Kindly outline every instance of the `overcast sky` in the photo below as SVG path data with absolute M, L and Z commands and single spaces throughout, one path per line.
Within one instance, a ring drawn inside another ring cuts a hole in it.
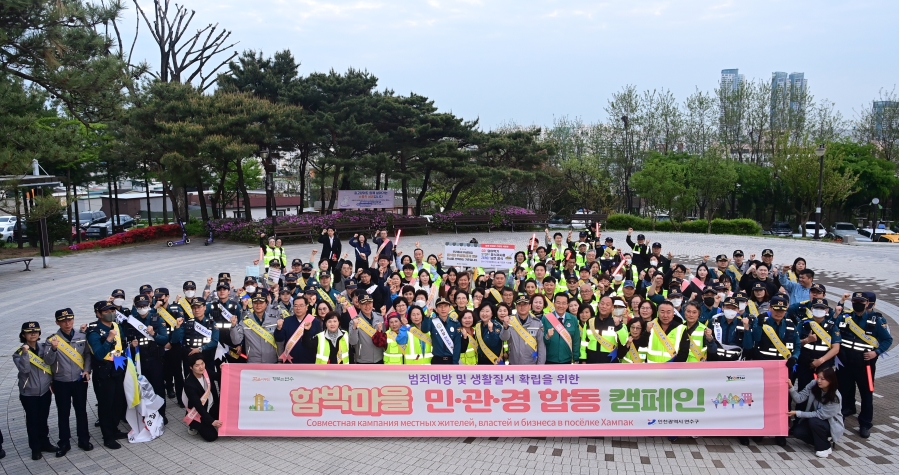
M 566 115 L 592 122 L 605 119 L 604 107 L 611 93 L 630 83 L 641 89 L 670 89 L 680 101 L 697 88 L 713 91 L 723 68 L 737 68 L 749 78 L 770 80 L 772 71 L 804 72 L 814 97 L 831 99 L 846 117 L 877 96 L 880 88 L 893 89 L 898 82 L 898 1 L 746 0 L 613 1 L 369 0 L 183 0 L 184 4 L 197 11 L 194 27 L 215 21 L 232 31 L 239 50 L 254 49 L 268 55 L 288 48 L 300 63 L 302 76 L 314 71 L 366 69 L 379 78 L 379 89 L 390 88 L 400 94 L 415 92 L 433 99 L 439 108 L 467 119 L 479 118 L 484 130 L 506 123 L 550 125 L 555 117 Z M 150 44 L 142 43 L 136 53 L 156 65 Z M 133 25 L 133 3 L 128 2 L 127 23 Z M 147 11 L 152 0 L 138 0 Z

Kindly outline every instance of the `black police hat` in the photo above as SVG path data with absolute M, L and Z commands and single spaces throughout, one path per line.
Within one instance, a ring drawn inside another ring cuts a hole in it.
M 770 308 L 777 310 L 788 310 L 788 302 L 784 297 L 780 296 L 774 296 L 770 301 Z
M 818 283 L 814 283 L 810 288 L 810 291 L 816 291 L 821 293 L 824 294 L 826 293 L 826 289 L 824 285 Z
M 868 297 L 865 292 L 856 292 L 852 294 L 852 299 L 850 299 L 854 302 L 859 302 L 868 301 Z
M 821 299 L 817 298 L 815 299 L 811 299 L 810 303 L 810 307 L 813 308 L 827 308 L 829 307 L 827 299 Z
M 773 256 L 774 254 L 772 250 L 773 249 L 764 249 L 762 252 L 762 256 Z
M 638 234 L 637 236 L 637 240 L 644 240 L 645 238 L 646 237 L 642 234 Z
M 724 304 L 726 306 L 732 306 L 737 307 L 739 306 L 737 300 L 733 297 L 729 297 L 725 299 Z
M 368 303 L 372 303 L 373 301 L 372 297 L 368 294 L 364 294 L 360 296 L 358 300 L 359 304 Z
M 63 321 L 75 318 L 73 311 L 69 308 L 66 308 L 55 311 L 55 321 Z
M 321 282 L 321 280 L 326 278 L 330 279 L 332 277 L 331 273 L 327 272 L 328 271 L 323 271 L 318 274 L 318 278 Z
M 98 310 L 97 308 L 97 304 L 95 304 L 95 308 L 96 310 L 101 312 L 106 310 L 115 309 L 117 310 L 117 308 L 113 303 L 109 302 L 98 302 L 98 304 L 102 303 L 102 304 Z
M 682 285 L 683 281 L 682 279 L 674 278 L 672 278 L 669 285 L 669 288 L 676 288 L 680 289 L 681 285 Z
M 450 305 L 450 301 L 443 297 L 439 297 L 441 298 L 438 298 L 435 304 L 435 306 L 446 304 L 446 305 Z
M 246 285 L 250 283 L 254 284 L 257 282 L 255 277 L 251 276 L 246 276 L 244 281 L 244 285 Z
M 150 302 L 150 299 L 145 295 L 141 294 L 141 295 L 136 296 L 133 300 L 135 306 L 149 306 Z
M 721 254 L 716 257 L 716 261 L 727 261 L 729 260 L 726 254 Z
M 741 250 L 735 250 L 733 253 L 733 257 L 743 257 L 744 255 L 743 251 Z
M 217 284 L 216 289 L 217 291 L 222 289 L 226 290 L 230 290 L 230 286 L 227 282 L 223 281 L 219 281 Z
M 753 284 L 752 291 L 761 290 L 767 290 L 767 288 L 765 284 L 761 282 L 757 282 Z
M 605 242 L 612 242 L 614 241 L 612 237 L 607 237 L 605 240 Z
M 281 267 L 281 263 L 279 258 L 274 258 L 269 262 L 269 266 L 271 267 L 275 267 L 279 268 Z
M 280 294 L 290 294 L 293 292 L 289 289 L 287 288 L 283 288 L 280 290 Z
M 703 289 L 702 294 L 715 294 L 717 293 L 715 288 L 712 287 L 714 286 L 708 286 Z
M 302 260 L 298 258 L 296 258 L 292 260 L 292 266 L 302 266 Z
M 515 302 L 516 305 L 523 304 L 528 304 L 531 302 L 526 294 L 519 294 L 519 295 Z
M 22 323 L 21 332 L 24 333 L 41 332 L 41 330 L 39 322 L 32 321 Z
M 230 281 L 231 279 L 230 273 L 224 272 L 218 274 L 218 280 L 223 280 Z
M 285 282 L 295 282 L 298 280 L 298 276 L 294 273 L 289 273 L 284 275 Z
M 116 289 L 112 291 L 111 296 L 114 298 L 124 298 L 125 296 L 124 290 L 120 289 Z
M 345 287 L 347 289 L 356 289 L 358 286 L 357 282 L 353 279 L 350 279 L 346 282 Z
M 574 283 L 578 281 L 578 278 L 574 276 L 569 276 L 566 280 L 567 283 Z
M 721 283 L 716 283 L 711 286 L 711 287 L 717 291 L 722 291 L 726 289 L 725 285 Z
M 678 297 L 683 297 L 683 294 L 679 291 L 681 290 L 672 290 L 667 294 L 667 298 L 670 299 Z
M 312 264 L 310 263 L 304 263 L 302 266 L 302 271 L 311 271 L 313 268 Z
M 652 248 L 661 248 L 662 246 L 660 242 L 655 242 L 652 244 Z
M 194 281 L 185 281 L 183 285 L 183 290 L 196 290 L 196 285 Z
M 875 303 L 876 301 L 876 294 L 873 292 L 865 291 L 867 292 L 863 292 L 866 296 L 868 300 L 869 303 Z
M 94 311 L 97 312 L 103 311 L 101 310 L 108 305 L 111 305 L 106 301 L 97 301 L 93 306 Z
M 153 287 L 149 284 L 145 284 L 140 286 L 139 291 L 140 294 L 148 293 L 153 291 Z
M 250 297 L 252 302 L 263 302 L 267 301 L 267 297 L 266 292 L 262 289 L 257 289 Z
M 749 299 L 746 293 L 742 291 L 739 291 L 734 294 L 734 299 L 739 302 L 745 302 Z
M 319 286 L 315 284 L 308 284 L 304 290 L 304 293 L 309 294 L 317 294 L 317 290 L 319 289 Z
M 166 287 L 163 287 L 155 289 L 154 293 L 154 297 L 158 298 L 163 296 L 167 296 L 169 295 L 169 291 Z
M 582 231 L 579 233 L 579 237 L 586 237 L 590 234 L 586 231 Z
M 204 299 L 200 297 L 195 297 L 190 300 L 190 306 L 192 307 L 203 306 L 207 305 Z

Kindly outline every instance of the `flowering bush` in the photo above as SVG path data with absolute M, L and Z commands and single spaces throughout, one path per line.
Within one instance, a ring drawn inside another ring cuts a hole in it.
M 512 223 L 512 216 L 536 214 L 534 211 L 519 207 L 511 206 L 501 206 L 503 207 L 473 208 L 443 213 L 434 213 L 431 228 L 442 230 L 454 230 L 454 223 L 456 219 L 461 217 L 486 216 L 490 216 L 489 229 L 494 229 L 509 228 Z
M 106 238 L 94 241 L 89 241 L 69 246 L 68 249 L 74 251 L 89 249 L 114 247 L 126 244 L 149 241 L 159 238 L 181 236 L 181 227 L 176 224 L 170 224 L 166 225 L 159 225 L 145 228 L 133 229 L 123 233 L 116 234 Z
M 372 229 L 386 229 L 390 227 L 393 219 L 393 214 L 369 210 L 351 210 L 353 211 L 336 212 L 329 215 L 308 214 L 277 217 L 276 226 L 311 226 L 316 229 L 322 229 L 338 223 L 349 223 L 363 221 L 370 221 Z M 244 242 L 255 243 L 260 233 L 270 234 L 274 218 L 268 218 L 257 221 L 242 221 L 230 219 L 211 220 L 211 226 L 215 237 Z

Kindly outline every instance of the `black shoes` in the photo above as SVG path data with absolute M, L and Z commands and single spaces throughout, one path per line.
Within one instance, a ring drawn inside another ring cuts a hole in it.
M 780 436 L 775 436 L 775 444 L 781 447 L 786 447 L 787 443 L 786 437 Z
M 37 461 L 35 460 L 39 460 L 43 457 L 41 451 L 32 451 L 31 459 Z
M 750 439 L 747 437 L 738 437 L 739 443 L 744 446 L 749 446 L 750 442 Z
M 67 452 L 71 449 L 70 445 L 64 445 L 60 444 L 58 449 L 55 454 L 57 458 L 65 456 Z
M 170 399 L 175 399 L 176 395 L 174 390 L 170 389 L 168 390 L 167 391 L 167 397 Z
M 48 442 L 41 447 L 41 452 L 56 453 L 59 449 L 60 448 Z
M 113 450 L 121 448 L 121 445 L 114 439 L 110 439 L 112 440 L 108 440 L 104 441 L 104 446 L 108 448 Z
M 860 437 L 865 439 L 869 438 L 870 434 L 870 428 L 862 427 L 860 427 L 859 432 Z
M 115 436 L 115 440 L 120 440 L 127 439 L 128 437 L 128 433 L 123 432 L 119 431 Z
M 83 442 L 78 442 L 78 447 L 84 451 L 89 451 L 93 450 L 94 447 L 91 442 L 87 441 Z

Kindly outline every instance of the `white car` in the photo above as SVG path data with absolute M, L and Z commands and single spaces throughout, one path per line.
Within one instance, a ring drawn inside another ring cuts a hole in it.
M 815 236 L 816 223 L 813 221 L 807 221 L 805 224 L 806 237 L 811 238 Z M 825 236 L 828 231 L 822 223 L 819 223 L 819 237 L 821 238 L 825 237 Z M 803 237 L 803 228 L 798 225 L 798 231 L 792 236 L 795 238 L 799 238 Z
M 0 241 L 5 242 L 13 242 L 13 236 L 15 225 L 13 224 L 0 224 Z
M 0 226 L 15 224 L 17 220 L 17 216 L 0 216 Z

